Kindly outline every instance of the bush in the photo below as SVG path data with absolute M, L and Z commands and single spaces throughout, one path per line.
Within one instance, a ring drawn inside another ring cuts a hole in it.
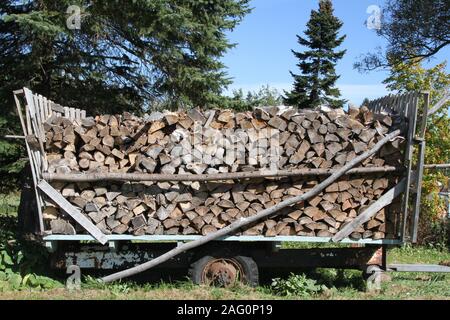
M 274 293 L 281 296 L 293 296 L 308 297 L 312 295 L 318 294 L 322 292 L 327 289 L 324 285 L 318 285 L 316 280 L 311 279 L 307 278 L 304 274 L 298 275 L 291 273 L 288 279 L 284 279 L 276 278 L 272 280 L 271 288 Z
M 12 290 L 19 290 L 24 288 L 49 289 L 63 286 L 59 282 L 45 276 L 38 275 L 34 272 L 42 271 L 43 262 L 45 255 L 33 245 L 26 245 L 13 242 L 14 243 L 0 244 L 0 291 L 5 289 Z
M 17 213 L 18 197 L 11 195 L 6 196 L 0 196 L 0 291 L 9 290 L 20 290 L 25 288 L 42 289 L 48 289 L 62 286 L 62 284 L 46 276 L 48 273 L 48 253 L 40 244 L 22 239 L 17 233 L 17 218 L 15 212 Z

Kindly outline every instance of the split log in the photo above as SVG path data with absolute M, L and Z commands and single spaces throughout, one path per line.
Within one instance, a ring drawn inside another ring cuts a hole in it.
M 333 237 L 332 240 L 334 242 L 338 242 L 340 241 L 352 233 L 355 229 L 361 225 L 366 222 L 378 213 L 382 209 L 388 205 L 404 191 L 406 186 L 406 180 L 407 179 L 403 178 L 400 183 L 384 195 L 377 201 L 365 210 L 356 218 L 352 222 L 348 224 Z
M 302 195 L 285 200 L 270 208 L 263 210 L 255 215 L 241 219 L 219 230 L 202 237 L 199 239 L 191 242 L 185 243 L 154 259 L 134 267 L 102 278 L 102 281 L 106 283 L 114 281 L 140 273 L 171 259 L 180 254 L 191 249 L 195 248 L 217 239 L 224 237 L 237 231 L 242 228 L 251 224 L 256 223 L 262 219 L 274 214 L 285 208 L 300 202 L 307 200 L 323 191 L 327 187 L 344 175 L 349 170 L 364 160 L 375 154 L 383 146 L 392 139 L 400 135 L 401 130 L 395 130 L 379 141 L 373 148 L 354 159 L 311 190 Z

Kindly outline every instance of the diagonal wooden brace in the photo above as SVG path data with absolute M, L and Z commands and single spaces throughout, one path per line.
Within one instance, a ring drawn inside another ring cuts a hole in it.
M 369 220 L 375 215 L 382 209 L 392 203 L 394 199 L 398 197 L 405 190 L 406 186 L 406 178 L 403 178 L 395 187 L 390 190 L 374 203 L 370 206 L 361 214 L 354 219 L 341 230 L 332 238 L 331 242 L 338 242 L 342 240 L 348 236 L 357 228 L 361 225 Z
M 107 244 L 108 240 L 105 234 L 104 235 L 98 227 L 97 227 L 77 209 L 63 197 L 61 193 L 54 189 L 50 184 L 43 180 L 38 183 L 38 188 L 44 192 L 45 194 L 57 204 L 79 224 L 87 231 L 97 240 L 102 244 Z

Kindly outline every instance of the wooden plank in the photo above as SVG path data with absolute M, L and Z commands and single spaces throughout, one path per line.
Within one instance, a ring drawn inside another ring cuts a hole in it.
M 36 106 L 38 111 L 38 114 L 37 121 L 40 133 L 40 140 L 42 140 L 42 143 L 45 143 L 45 131 L 43 125 L 46 119 L 44 112 L 45 107 L 44 104 L 44 100 L 42 96 L 41 95 L 37 95 L 38 105 Z M 45 154 L 45 152 L 43 152 L 41 156 L 43 158 Z
M 41 235 L 44 231 L 44 226 L 42 212 L 42 208 L 43 202 L 37 189 L 37 168 L 35 162 L 33 161 L 31 148 L 25 138 L 26 149 L 29 156 L 30 161 L 30 165 L 32 173 L 33 182 L 35 187 L 35 192 L 38 212 L 39 228 Z M 29 132 L 25 120 L 23 115 L 20 101 L 17 95 L 14 93 L 14 98 L 22 129 L 25 135 L 28 135 L 31 131 Z M 26 92 L 24 87 L 23 94 Z M 28 113 L 27 114 L 28 117 Z
M 421 272 L 442 273 L 450 273 L 450 267 L 442 265 L 420 264 L 391 264 L 387 265 L 387 271 L 404 272 Z
M 26 127 L 26 131 L 28 132 L 24 135 L 31 135 L 33 134 L 33 130 L 31 120 L 30 113 L 31 115 L 31 110 L 29 106 L 27 106 L 27 102 L 25 102 L 26 104 L 24 107 L 24 116 Z M 26 108 L 28 107 L 28 109 Z
M 42 95 L 38 95 L 38 100 L 39 104 L 38 109 L 39 107 L 39 112 L 40 116 L 38 120 L 39 120 L 39 124 L 42 131 L 43 134 L 44 132 L 44 136 L 45 138 L 45 133 L 43 127 L 43 123 L 44 123 L 46 119 L 45 112 L 44 98 Z
M 81 119 L 87 118 L 86 117 L 86 111 L 85 110 L 81 110 Z
M 405 190 L 406 184 L 406 178 L 403 178 L 399 184 L 390 190 L 385 194 L 373 204 L 367 208 L 364 212 L 359 215 L 337 233 L 332 239 L 333 242 L 338 242 L 350 235 L 354 230 L 369 220 L 374 216 L 382 209 L 392 203 L 394 199 L 398 197 Z
M 66 118 L 70 118 L 70 111 L 68 107 L 64 107 L 64 117 Z
M 28 123 L 29 134 L 34 134 L 38 133 L 38 130 L 36 124 L 34 120 L 36 115 L 35 101 L 34 100 L 33 93 L 28 89 L 24 89 L 25 96 L 26 102 L 25 113 L 30 117 L 27 117 Z
M 38 137 L 38 141 L 39 140 L 43 139 L 45 135 L 42 125 L 42 116 L 41 103 L 42 105 L 41 99 L 39 95 L 33 94 L 33 99 L 35 103 L 35 109 L 36 111 L 34 119 L 36 123 L 37 129 L 36 136 Z
M 39 122 L 40 116 L 39 97 L 35 94 L 32 94 L 32 98 L 34 103 L 34 107 L 35 111 L 33 115 L 31 116 L 36 120 L 36 124 L 40 123 Z M 38 128 L 39 130 L 39 127 Z
M 43 124 L 45 121 L 47 117 L 47 113 L 45 103 L 45 97 L 41 96 L 40 95 L 41 103 L 41 123 Z
M 52 102 L 51 104 L 51 108 L 52 110 L 61 114 L 64 114 L 65 112 L 65 111 L 64 107 L 63 107 L 58 104 L 56 104 Z
M 46 112 L 46 117 L 45 121 L 46 120 L 51 117 L 52 113 L 52 111 L 50 105 L 50 100 L 48 100 L 48 99 L 44 97 L 44 100 Z
M 218 241 L 231 241 L 254 242 L 300 242 L 323 243 L 329 243 L 332 239 L 328 237 L 288 236 L 277 236 L 273 237 L 257 236 L 228 236 L 218 239 Z M 180 242 L 197 240 L 203 236 L 196 235 L 146 235 L 142 236 L 128 235 L 116 235 L 106 235 L 108 241 L 136 241 L 153 242 L 157 241 L 168 242 Z M 45 241 L 96 241 L 91 235 L 49 235 L 42 238 Z M 381 239 L 377 240 L 367 239 L 354 240 L 350 239 L 345 239 L 340 243 L 357 244 L 377 244 L 396 245 L 401 244 L 399 240 L 391 239 Z
M 423 94 L 424 102 L 424 106 L 422 110 L 422 112 L 420 116 L 420 125 L 418 135 L 420 138 L 424 138 L 427 126 L 428 112 L 430 105 L 430 93 L 427 92 Z
M 428 164 L 424 165 L 424 169 L 425 169 L 434 170 L 432 169 L 439 170 L 443 170 L 450 169 L 450 163 L 446 164 Z
M 424 167 L 423 166 L 425 158 L 425 152 L 426 142 L 422 141 L 419 145 L 419 150 L 417 174 L 415 175 L 414 184 L 416 186 L 415 195 L 414 193 L 415 198 L 413 202 L 413 213 L 411 231 L 411 239 L 413 243 L 417 242 L 420 211 L 422 184 Z
M 63 197 L 62 194 L 57 191 L 49 184 L 43 180 L 38 183 L 38 187 L 63 210 L 68 214 L 88 232 L 97 240 L 102 244 L 104 244 L 108 241 L 105 235 L 86 217 Z
M 407 142 L 405 154 L 405 160 L 404 162 L 407 168 L 406 186 L 407 186 L 403 197 L 402 207 L 401 212 L 403 213 L 403 217 L 401 227 L 401 236 L 403 243 L 406 239 L 406 231 L 408 215 L 409 202 L 410 190 L 410 186 L 412 178 L 413 148 L 413 141 L 416 129 L 416 125 L 418 104 L 418 99 L 416 94 L 411 94 L 409 103 L 407 107 L 407 113 L 409 126 L 408 131 L 407 137 Z
M 73 121 L 76 119 L 76 115 L 75 110 L 74 108 L 69 108 L 69 119 Z
M 32 134 L 36 136 L 39 142 L 40 150 L 41 154 L 44 155 L 45 151 L 42 137 L 44 136 L 44 131 L 39 128 L 39 124 L 37 118 L 37 114 L 35 101 L 35 97 L 30 89 L 24 88 L 25 97 L 28 108 L 24 108 L 26 113 L 29 117 L 27 116 L 31 125 L 28 127 L 32 130 L 27 134 Z M 42 168 L 40 163 L 38 163 L 39 170 L 38 177 L 40 177 Z
M 428 111 L 430 103 L 430 94 L 427 92 L 423 94 L 424 98 L 424 106 L 422 110 L 420 128 L 418 128 L 418 137 L 420 142 L 418 148 L 418 152 L 417 163 L 416 167 L 417 173 L 414 178 L 414 183 L 415 189 L 413 205 L 413 213 L 411 231 L 411 239 L 413 243 L 417 242 L 420 211 L 422 184 L 424 167 L 425 157 L 425 150 L 426 146 L 425 137 L 428 115 Z
M 430 109 L 428 112 L 428 117 L 439 111 L 449 100 L 450 98 L 450 94 L 448 90 L 449 89 L 447 89 L 443 98 L 432 107 Z
M 79 123 L 81 120 L 81 110 L 79 109 L 75 109 L 75 118 Z

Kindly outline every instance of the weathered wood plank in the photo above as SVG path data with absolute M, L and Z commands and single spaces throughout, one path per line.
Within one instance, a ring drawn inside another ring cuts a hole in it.
M 281 170 L 274 172 L 263 172 L 265 171 L 247 172 L 221 173 L 215 174 L 155 174 L 133 173 L 100 173 L 82 174 L 78 173 L 74 174 L 62 174 L 44 173 L 43 178 L 48 181 L 86 182 L 109 181 L 129 181 L 133 182 L 148 181 L 218 181 L 236 179 L 242 179 L 268 177 L 283 177 L 306 176 L 324 176 L 331 175 L 340 169 L 298 169 L 296 170 Z M 377 173 L 400 172 L 404 169 L 397 167 L 387 166 L 385 167 L 367 167 L 355 168 L 347 172 L 347 174 Z M 100 158 L 97 162 L 102 162 Z
M 40 181 L 38 184 L 38 188 L 44 192 L 47 196 L 60 206 L 60 208 L 68 214 L 88 232 L 96 239 L 102 244 L 108 243 L 107 237 L 86 217 L 63 197 L 62 194 L 57 191 L 49 184 L 45 181 Z

